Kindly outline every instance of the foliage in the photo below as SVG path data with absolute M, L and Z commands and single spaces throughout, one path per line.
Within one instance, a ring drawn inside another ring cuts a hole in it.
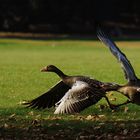
M 113 27 L 115 34 L 119 35 L 123 34 L 121 30 L 123 29 L 123 33 L 129 30 L 129 35 L 133 30 L 135 34 L 139 29 L 139 21 L 140 17 L 139 10 L 139 1 L 133 1 L 109 0 L 104 1 L 100 0 L 75 1 L 73 0 L 69 1 L 41 0 L 20 0 L 22 1 L 14 0 L 13 1 L 7 0 L 2 0 L 0 4 L 0 31 L 27 32 L 35 32 L 68 33 L 89 33 L 93 34 L 93 33 L 98 25 L 101 24 L 111 28 Z

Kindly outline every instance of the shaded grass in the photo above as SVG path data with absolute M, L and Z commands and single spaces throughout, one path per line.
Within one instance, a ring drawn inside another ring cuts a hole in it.
M 64 129 L 64 127 L 71 126 L 74 131 L 72 131 L 73 134 L 76 129 L 78 132 L 86 127 L 90 127 L 101 122 L 114 121 L 125 121 L 126 123 L 132 121 L 139 121 L 140 117 L 140 110 L 139 106 L 130 104 L 126 106 L 130 109 L 125 114 L 124 107 L 117 111 L 112 113 L 110 109 L 107 108 L 101 111 L 100 112 L 99 105 L 102 104 L 107 104 L 103 98 L 100 102 L 93 106 L 88 108 L 79 114 L 75 115 L 60 115 L 56 116 L 53 113 L 54 109 L 39 111 L 25 108 L 20 105 L 20 101 L 32 99 L 40 95 L 45 92 L 59 80 L 59 79 L 55 74 L 51 73 L 47 74 L 43 73 L 40 73 L 40 69 L 45 66 L 49 64 L 53 64 L 57 66 L 61 69 L 66 73 L 70 75 L 85 75 L 90 76 L 96 79 L 107 82 L 115 82 L 123 84 L 126 83 L 123 73 L 115 59 L 110 53 L 102 44 L 97 41 L 74 41 L 64 40 L 55 41 L 57 40 L 45 41 L 26 40 L 14 39 L 0 39 L 0 96 L 0 122 L 2 129 L 5 124 L 12 127 L 15 123 L 15 128 L 20 128 L 20 126 L 24 128 L 31 125 L 32 126 L 34 120 L 39 120 L 39 124 L 45 129 L 47 126 L 48 131 L 52 131 L 60 129 Z M 139 69 L 139 60 L 140 42 L 117 42 L 120 47 L 127 56 L 133 65 L 138 76 L 140 76 Z M 112 98 L 116 97 L 118 99 L 112 103 L 119 103 L 124 101 L 127 99 L 125 97 L 117 93 L 112 93 L 115 95 Z M 105 117 L 98 119 L 89 120 L 85 119 L 89 115 L 104 115 Z M 10 118 L 8 117 L 14 113 L 14 117 Z M 84 118 L 80 120 L 81 115 Z M 55 124 L 59 123 L 59 127 Z M 57 119 L 59 116 L 62 118 Z M 106 127 L 105 131 L 107 131 L 107 127 Z M 111 127 L 113 125 L 108 125 Z

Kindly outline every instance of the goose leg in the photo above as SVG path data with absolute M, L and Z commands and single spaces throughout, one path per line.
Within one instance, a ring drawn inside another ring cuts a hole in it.
M 108 98 L 106 97 L 108 96 L 104 96 L 104 97 L 106 100 L 111 110 L 112 108 L 112 110 L 116 109 L 116 105 L 111 104 Z

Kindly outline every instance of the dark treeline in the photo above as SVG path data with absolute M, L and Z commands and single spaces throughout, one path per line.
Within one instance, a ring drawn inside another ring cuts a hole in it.
M 95 30 L 98 25 L 101 25 L 111 29 L 111 28 L 115 28 L 116 33 L 121 34 L 122 30 L 127 32 L 131 31 L 133 32 L 139 31 L 140 23 L 140 2 L 135 0 L 85 0 L 81 1 L 71 0 L 0 0 L 0 31 L 26 32 L 59 33 L 91 33 Z

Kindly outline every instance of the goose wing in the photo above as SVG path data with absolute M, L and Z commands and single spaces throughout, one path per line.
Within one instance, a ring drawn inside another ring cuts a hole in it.
M 69 89 L 71 87 L 67 86 L 64 82 L 63 84 L 63 81 L 58 82 L 54 87 L 53 87 L 48 91 L 42 95 L 32 100 L 25 103 L 23 104 L 26 105 L 27 105 L 27 107 L 35 108 L 40 109 L 50 108 L 54 106 L 55 106 L 55 105 L 65 94 Z
M 100 40 L 108 47 L 109 47 L 109 48 L 111 52 L 117 59 L 121 64 L 123 70 L 125 74 L 125 78 L 129 81 L 136 81 L 137 79 L 136 75 L 135 74 L 134 70 L 131 64 L 127 58 L 124 53 L 121 52 L 121 51 L 114 42 L 114 41 L 109 38 L 106 34 L 99 29 L 97 32 L 97 35 Z
M 100 92 L 102 90 L 100 90 L 96 88 L 91 87 L 86 83 L 81 81 L 77 81 L 72 87 L 64 96 L 56 105 L 56 109 L 54 113 L 55 114 L 70 114 L 79 112 L 92 105 L 96 103 L 103 97 Z

